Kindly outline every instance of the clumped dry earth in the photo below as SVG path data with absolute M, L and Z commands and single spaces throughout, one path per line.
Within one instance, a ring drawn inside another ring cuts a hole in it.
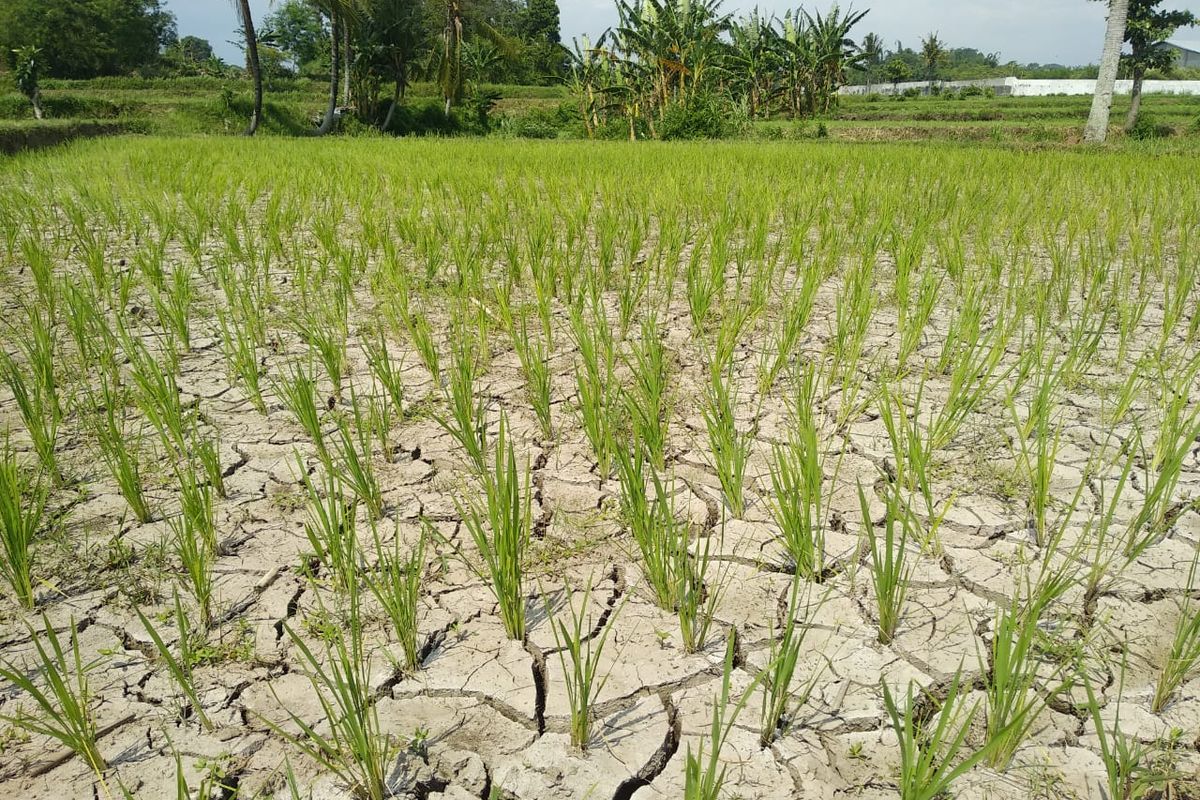
M 432 288 L 412 294 L 442 354 L 443 377 L 433 377 L 402 325 L 387 328 L 389 352 L 402 377 L 405 409 L 388 424 L 391 453 L 371 438 L 370 458 L 384 500 L 382 518 L 356 517 L 364 571 L 398 538 L 405 553 L 427 537 L 418 619 L 421 669 L 405 675 L 391 625 L 371 597 L 362 601 L 371 699 L 394 748 L 388 783 L 399 798 L 664 798 L 684 795 L 684 758 L 709 735 L 728 637 L 737 640 L 731 697 L 752 692 L 721 750 L 726 796 L 746 799 L 896 797 L 901 748 L 886 712 L 880 682 L 902 699 L 911 681 L 936 706 L 961 668 L 966 704 L 983 703 L 997 615 L 1051 564 L 1076 578 L 1040 620 L 1043 690 L 1049 699 L 1005 770 L 976 765 L 953 784 L 960 798 L 1100 797 L 1106 771 L 1084 681 L 1060 664 L 1084 663 L 1103 722 L 1146 747 L 1146 765 L 1171 763 L 1173 797 L 1190 796 L 1200 762 L 1200 681 L 1194 671 L 1160 712 L 1150 710 L 1156 682 L 1185 603 L 1200 534 L 1200 443 L 1187 444 L 1166 519 L 1137 558 L 1115 557 L 1097 591 L 1085 590 L 1086 571 L 1105 551 L 1087 545 L 1121 472 L 1120 444 L 1138 427 L 1151 450 L 1160 399 L 1151 381 L 1196 356 L 1185 318 L 1160 350 L 1165 284 L 1147 279 L 1148 304 L 1120 354 L 1113 320 L 1055 396 L 1056 451 L 1048 490 L 1053 547 L 1039 546 L 1009 407 L 1023 420 L 1034 388 L 1017 382 L 1029 340 L 1015 334 L 1006 344 L 986 394 L 932 460 L 930 492 L 944 515 L 933 543 L 910 542 L 909 590 L 894 639 L 881 644 L 860 485 L 875 529 L 882 531 L 897 458 L 880 410 L 881 387 L 903 387 L 910 402 L 925 371 L 919 424 L 954 392 L 948 372 L 917 369 L 898 375 L 893 362 L 900 335 L 892 286 L 895 257 L 880 247 L 872 288 L 876 300 L 852 368 L 821 381 L 816 406 L 825 473 L 827 563 L 822 582 L 802 581 L 798 617 L 806 633 L 792 687 L 812 686 L 811 696 L 789 709 L 786 728 L 765 748 L 760 740 L 761 685 L 752 685 L 785 623 L 794 573 L 772 512 L 771 447 L 793 431 L 794 366 L 811 363 L 828 372 L 855 258 L 849 256 L 823 276 L 803 332 L 772 390 L 760 391 L 761 366 L 808 255 L 796 262 L 785 251 L 765 307 L 736 340 L 730 361 L 738 430 L 751 437 L 742 518 L 733 516 L 718 475 L 703 412 L 713 337 L 696 334 L 685 267 L 703 239 L 687 239 L 669 301 L 657 276 L 634 319 L 653 307 L 668 362 L 666 465 L 675 514 L 689 522 L 693 549 L 712 548 L 706 590 L 722 591 L 704 647 L 687 653 L 676 614 L 655 604 L 622 511 L 620 479 L 602 476 L 578 415 L 577 350 L 567 299 L 552 301 L 550 351 L 552 437 L 545 437 L 527 400 L 525 375 L 488 291 L 472 299 L 493 320 L 475 387 L 494 438 L 503 408 L 521 468 L 528 462 L 533 524 L 527 560 L 527 641 L 508 640 L 491 590 L 454 551 L 476 558 L 461 510 L 481 493 L 461 444 L 441 425 L 455 341 L 455 304 Z M 189 349 L 179 352 L 177 384 L 182 407 L 218 436 L 227 497 L 216 499 L 215 617 L 193 679 L 213 730 L 205 731 L 133 610 L 138 607 L 173 643 L 172 598 L 181 568 L 168 546 L 171 518 L 178 515 L 177 482 L 151 429 L 131 406 L 126 431 L 147 437 L 144 475 L 154 518 L 138 523 L 82 425 L 87 364 L 78 367 L 65 322 L 58 322 L 60 384 L 74 396 L 56 450 L 68 482 L 51 493 L 52 522 L 36 546 L 37 604 L 30 612 L 6 594 L 0 607 L 0 658 L 32 667 L 33 631 L 76 627 L 94 698 L 101 751 L 111 766 L 101 782 L 81 758 L 10 720 L 0 724 L 0 796 L 32 798 L 113 796 L 175 797 L 180 770 L 194 791 L 205 774 L 225 784 L 212 797 L 288 797 L 287 771 L 304 797 L 347 798 L 349 790 L 287 739 L 299 719 L 320 729 L 328 724 L 298 643 L 315 652 L 344 625 L 342 599 L 304 532 L 309 510 L 300 472 L 322 473 L 317 449 L 272 388 L 288 363 L 311 358 L 311 348 L 288 321 L 295 306 L 297 259 L 318 250 L 307 214 L 276 234 L 299 248 L 284 247 L 271 270 L 267 344 L 260 352 L 265 414 L 230 371 L 215 310 L 226 305 L 215 264 L 236 258 L 214 227 L 199 247 Z M 339 248 L 356 262 L 341 397 L 316 366 L 325 433 L 332 438 L 356 391 L 377 389 L 364 347 L 376 324 L 395 319 L 395 300 L 371 278 L 386 260 L 361 233 L 352 201 L 339 224 Z M 612 616 L 587 752 L 571 747 L 564 665 L 546 610 L 562 616 L 568 584 L 597 633 Z M 133 335 L 160 357 L 167 339 L 134 260 L 157 226 L 134 233 L 126 220 L 104 245 L 111 272 L 136 277 L 127 298 L 104 298 Z M 37 295 L 27 256 L 17 247 L 5 271 L 2 316 L 20 321 Z M 934 364 L 961 305 L 947 295 L 928 319 L 914 363 Z M 87 274 L 62 218 L 39 228 L 62 279 Z M 0 421 L 27 466 L 37 462 L 10 387 L 0 387 Z M 1110 410 L 1136 359 L 1166 354 L 1172 363 L 1141 363 L 1150 379 L 1120 420 Z M 1123 533 L 1141 509 L 1148 482 L 1139 465 L 1127 482 L 1111 524 Z M 111 144 L 86 151 L 115 174 L 135 166 L 137 144 Z M 34 185 L 54 174 L 53 155 L 6 173 L 4 183 Z M 619 349 L 615 381 L 627 388 L 636 380 L 627 354 L 640 333 L 636 321 Z M 717 327 L 747 295 L 731 261 Z M 613 329 L 620 329 L 621 289 L 614 284 L 597 295 Z M 167 272 L 194 258 L 176 234 L 161 252 Z M 34 709 L 15 687 L 2 685 L 0 714 Z M 986 742 L 983 704 L 958 759 Z M 657 272 L 652 232 L 630 267 Z M 207 144 L 200 154 L 232 172 L 235 156 Z M 416 243 L 399 242 L 400 262 L 422 269 Z M 1036 269 L 1051 269 L 1042 241 L 1027 246 Z M 987 329 L 1011 301 L 988 298 Z M 504 252 L 487 248 L 485 270 L 503 270 Z M 527 283 L 511 290 L 514 307 L 533 302 Z M 255 222 L 240 234 L 249 242 L 270 241 Z M 912 501 L 923 532 L 934 526 L 922 503 Z M 4 346 L 20 358 L 18 322 Z M 168 179 L 137 176 L 122 192 Z M 492 166 L 466 168 L 482 187 Z M 621 194 L 618 180 L 597 190 L 609 200 Z M 366 164 L 366 150 L 355 152 L 352 173 Z

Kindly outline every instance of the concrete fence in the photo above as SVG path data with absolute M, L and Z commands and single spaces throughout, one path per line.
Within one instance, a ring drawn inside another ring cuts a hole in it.
M 934 82 L 945 91 L 955 90 L 968 87 L 991 88 L 997 96 L 1093 95 L 1095 88 L 1096 80 L 1052 79 L 1026 79 L 1008 77 L 991 79 Z M 864 95 L 874 93 L 886 95 L 901 93 L 909 89 L 916 89 L 924 94 L 929 93 L 930 85 L 928 81 L 909 81 L 896 84 L 886 82 L 867 85 L 842 86 L 838 93 L 846 95 Z M 1200 95 L 1200 80 L 1148 80 L 1143 82 L 1143 94 L 1171 94 Z M 1132 80 L 1117 80 L 1115 90 L 1119 94 L 1129 94 L 1132 88 Z

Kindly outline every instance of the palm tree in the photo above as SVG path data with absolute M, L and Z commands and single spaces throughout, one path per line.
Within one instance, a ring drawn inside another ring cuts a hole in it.
M 448 117 L 453 100 L 461 99 L 464 83 L 464 76 L 462 67 L 463 23 L 462 5 L 458 0 L 446 0 L 446 19 L 443 34 L 443 49 L 437 75 L 437 82 L 442 91 L 444 103 L 444 112 Z
M 1109 0 L 1110 6 L 1104 42 L 1092 105 L 1084 134 L 1084 142 L 1102 142 L 1106 139 L 1112 102 L 1114 87 L 1118 69 L 1121 49 L 1124 38 L 1130 0 Z
M 948 55 L 943 42 L 939 38 L 937 33 L 933 32 L 926 38 L 922 40 L 921 59 L 926 71 L 926 77 L 932 90 L 933 84 L 937 77 L 938 68 L 946 62 Z
M 246 136 L 253 136 L 256 132 L 262 118 L 263 92 L 262 74 L 259 59 L 256 34 L 249 4 L 249 0 L 237 0 L 236 8 L 243 31 L 246 47 L 247 68 L 250 73 L 254 88 L 254 105 L 251 119 L 246 132 Z
M 863 37 L 860 49 L 863 56 L 863 63 L 866 74 L 869 92 L 874 79 L 878 76 L 878 70 L 883 64 L 885 48 L 881 35 L 871 32 Z

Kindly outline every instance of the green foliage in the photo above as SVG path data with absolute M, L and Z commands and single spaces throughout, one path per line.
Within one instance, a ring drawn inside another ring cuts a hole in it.
M 160 0 L 9 0 L 0 7 L 0 52 L 8 53 L 31 44 L 42 49 L 46 76 L 76 78 L 122 74 L 156 63 L 162 45 L 175 39 L 174 16 L 164 9 Z
M 1174 135 L 1174 128 L 1170 125 L 1159 121 L 1154 114 L 1142 111 L 1138 116 L 1134 124 L 1127 132 L 1127 136 L 1133 139 L 1142 141 L 1166 138 Z
M 658 129 L 660 137 L 665 140 L 718 139 L 733 135 L 744 129 L 746 122 L 732 105 L 718 97 L 710 95 L 698 97 L 687 105 L 672 105 L 665 110 Z

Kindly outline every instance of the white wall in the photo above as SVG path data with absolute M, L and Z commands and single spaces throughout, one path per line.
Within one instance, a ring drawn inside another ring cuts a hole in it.
M 1006 78 L 938 82 L 945 89 L 956 89 L 971 86 L 990 87 L 1000 96 L 1092 95 L 1095 89 L 1095 80 L 1046 79 L 1021 79 L 1010 77 Z M 1147 94 L 1155 93 L 1200 95 L 1200 80 L 1177 81 L 1157 80 L 1148 80 L 1143 82 L 1143 92 Z M 842 86 L 839 93 L 849 95 L 864 95 L 869 93 L 894 94 L 894 85 L 888 82 L 870 85 Z M 913 87 L 925 93 L 929 86 L 927 81 L 900 82 L 895 88 L 899 93 Z M 1119 79 L 1114 90 L 1119 94 L 1127 94 L 1131 91 L 1132 81 Z

